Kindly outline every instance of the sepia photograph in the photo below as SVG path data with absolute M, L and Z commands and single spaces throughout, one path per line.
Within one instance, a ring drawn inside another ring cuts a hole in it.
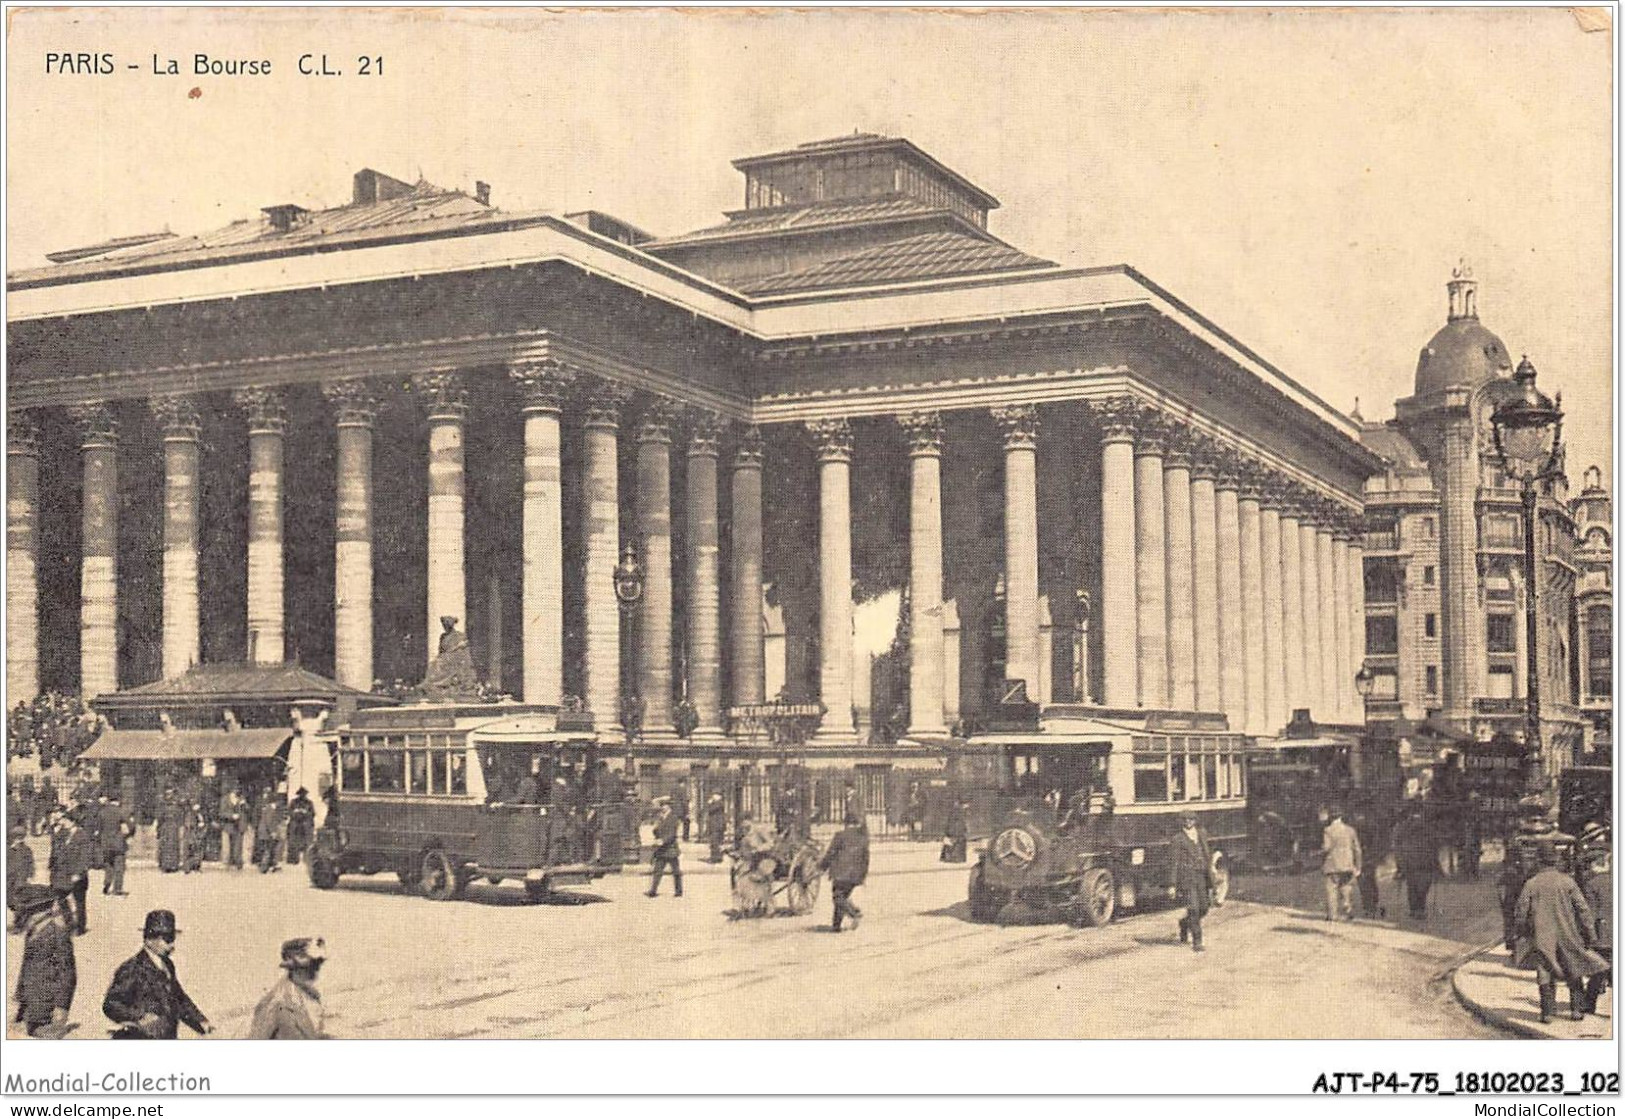
M 1141 1041 L 1146 1065 L 1061 1091 L 1220 1091 L 1216 1083 L 1159 1083 L 1159 1047 L 1197 1041 L 1566 1043 L 1370 1062 L 1348 1084 L 1330 1057 L 1258 1074 L 1258 1091 L 1591 1096 L 1619 1092 L 1612 977 L 1615 8 L 8 8 L 6 45 L 6 1006 L 8 1095 L 162 1095 L 317 1090 L 279 1085 L 261 1049 L 237 1050 L 235 1088 L 189 1043 L 148 1065 L 53 1041 Z M 751 1075 L 790 1093 L 845 1090 L 814 1047 Z M 320 1048 L 333 1092 L 400 1091 Z

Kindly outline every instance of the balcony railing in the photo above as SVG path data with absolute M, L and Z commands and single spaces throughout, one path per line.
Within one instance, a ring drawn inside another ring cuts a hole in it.
M 1378 552 L 1391 552 L 1398 551 L 1400 546 L 1398 531 L 1389 531 L 1367 531 L 1364 535 L 1364 548 L 1367 553 Z

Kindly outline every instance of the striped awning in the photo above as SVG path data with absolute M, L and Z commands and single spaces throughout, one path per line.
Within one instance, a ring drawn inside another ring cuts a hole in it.
M 158 760 L 181 761 L 263 758 L 275 757 L 293 735 L 287 728 L 212 730 L 107 730 L 80 757 L 85 760 Z

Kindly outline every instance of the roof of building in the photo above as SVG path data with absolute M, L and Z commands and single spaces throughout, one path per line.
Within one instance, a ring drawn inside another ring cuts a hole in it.
M 1365 447 L 1384 458 L 1395 467 L 1403 469 L 1425 467 L 1425 461 L 1412 443 L 1394 423 L 1366 424 L 1361 430 L 1360 441 Z
M 875 245 L 804 267 L 740 284 L 746 294 L 763 295 L 943 277 L 1053 267 L 1053 263 L 1025 253 L 999 241 L 951 231 L 934 231 Z
M 1421 351 L 1415 376 L 1415 395 L 1425 396 L 1453 388 L 1474 389 L 1511 371 L 1512 365 L 1507 349 L 1498 337 L 1482 325 L 1476 317 L 1462 317 L 1446 322 Z
M 68 261 L 10 274 L 11 284 L 52 283 L 109 275 L 211 265 L 258 257 L 357 247 L 366 243 L 451 234 L 488 226 L 499 226 L 539 219 L 540 215 L 504 213 L 458 190 L 448 190 L 420 180 L 402 195 L 318 210 L 281 206 L 266 207 L 257 218 L 242 219 L 210 232 L 187 236 L 167 235 L 156 239 L 118 238 L 84 250 L 68 250 Z M 278 228 L 279 215 L 272 211 L 284 211 L 280 218 L 293 220 L 290 228 Z
M 897 195 L 879 199 L 842 200 L 769 208 L 758 208 L 730 212 L 728 222 L 651 242 L 647 247 L 657 250 L 663 247 L 748 237 L 770 236 L 816 230 L 825 230 L 829 227 L 932 215 L 943 213 L 940 208 L 908 196 Z
M 998 199 L 942 163 L 906 138 L 885 136 L 881 134 L 856 132 L 851 135 L 809 142 L 775 152 L 732 160 L 732 166 L 746 174 L 755 169 L 777 163 L 802 161 L 809 157 L 891 149 L 903 152 L 970 196 L 986 210 L 1000 207 Z
M 301 700 L 336 700 L 342 697 L 358 697 L 384 704 L 394 701 L 337 682 L 310 671 L 295 663 L 261 664 L 239 662 L 194 665 L 179 676 L 142 685 L 99 697 L 95 706 L 152 706 L 157 704 L 206 706 L 228 701 L 240 703 L 283 703 Z

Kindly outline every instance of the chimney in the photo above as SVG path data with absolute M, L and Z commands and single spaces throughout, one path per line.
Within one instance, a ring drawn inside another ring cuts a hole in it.
M 266 214 L 269 222 L 276 232 L 285 233 L 292 229 L 300 217 L 308 212 L 302 207 L 292 204 L 279 204 L 262 208 L 262 212 Z
M 475 197 L 476 201 L 483 205 L 489 206 L 491 204 L 490 199 L 490 193 L 491 189 L 490 184 L 478 180 L 475 184 Z
M 1449 296 L 1449 307 L 1448 320 L 1453 322 L 1462 319 L 1477 319 L 1476 306 L 1476 281 L 1472 275 L 1472 271 L 1466 260 L 1462 259 L 1452 273 L 1452 279 L 1447 285 Z

